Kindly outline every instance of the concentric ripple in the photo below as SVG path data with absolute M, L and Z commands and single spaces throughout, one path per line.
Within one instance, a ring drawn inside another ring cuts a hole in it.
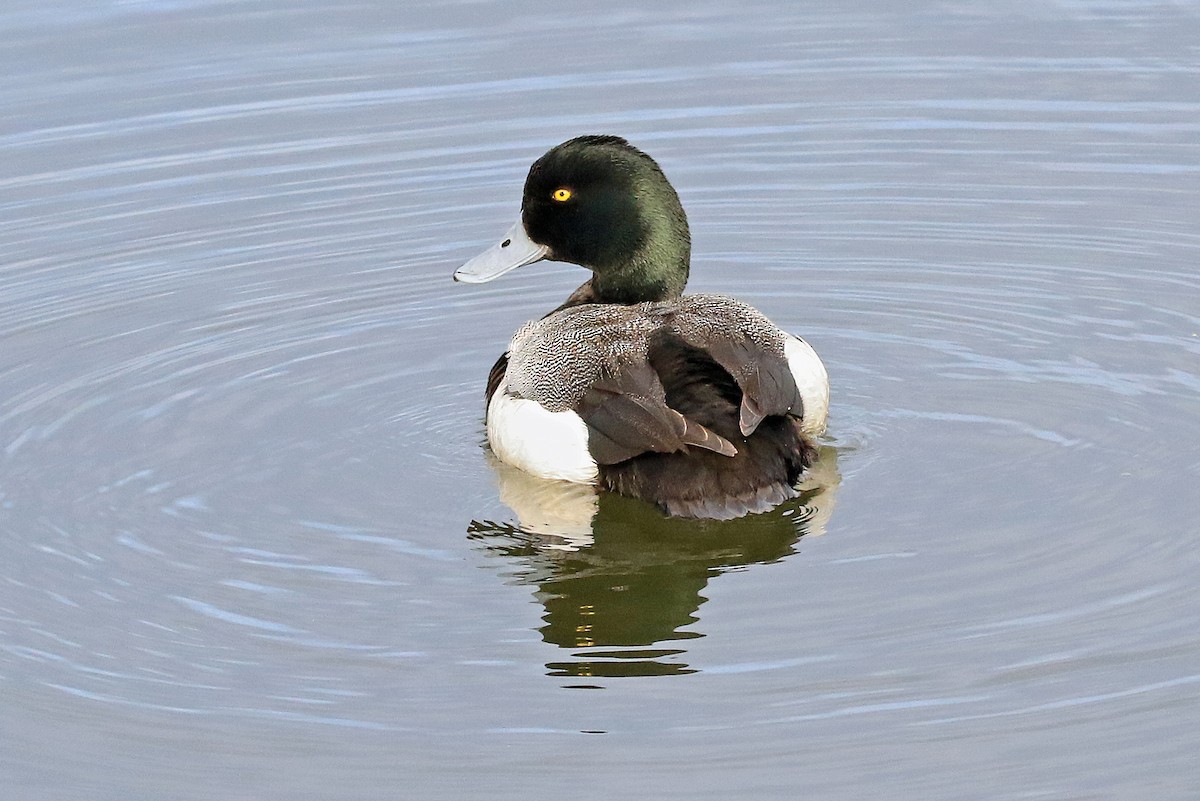
M 1200 470 L 1199 102 L 1195 4 L 1099 3 L 833 8 L 807 14 L 774 6 L 615 6 L 592 16 L 536 4 L 62 3 L 0 9 L 0 103 L 0 523 L 0 780 L 33 798 L 71 784 L 123 799 L 132 775 L 146 797 L 389 797 L 401 786 L 432 799 L 436 776 L 455 774 L 461 797 L 489 797 L 534 775 L 660 797 L 767 795 L 802 786 L 823 797 L 973 797 L 981 777 L 997 777 L 994 797 L 1189 797 L 1197 700 L 1195 489 Z M 551 309 L 586 276 L 574 266 L 535 264 L 486 287 L 454 286 L 451 271 L 513 222 L 527 164 L 562 138 L 599 131 L 623 134 L 656 156 L 681 193 L 693 230 L 692 290 L 734 293 L 815 345 L 835 386 L 827 450 L 837 493 L 727 528 L 670 523 L 586 494 L 513 486 L 483 449 L 483 385 L 488 369 L 518 325 Z M 530 495 L 579 510 L 529 522 L 523 503 Z M 569 735 L 596 731 L 581 769 Z

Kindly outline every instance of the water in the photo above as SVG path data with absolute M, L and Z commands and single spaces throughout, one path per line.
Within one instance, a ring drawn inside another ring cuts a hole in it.
M 393 5 L 198 1 L 8 3 L 0 14 L 0 189 L 0 781 L 12 799 L 668 797 L 672 798 L 1195 798 L 1200 792 L 1197 477 L 1200 473 L 1200 121 L 1200 7 L 1196 3 L 814 4 L 619 4 L 589 13 L 547 3 Z M 695 239 L 692 290 L 736 293 L 818 347 L 834 379 L 830 437 L 806 497 L 770 515 L 721 525 L 661 521 L 633 503 L 547 489 L 490 462 L 482 445 L 482 390 L 487 369 L 516 326 L 554 306 L 586 276 L 575 267 L 539 264 L 483 287 L 453 286 L 449 273 L 512 222 L 526 166 L 555 142 L 589 131 L 623 134 L 659 159 L 688 207 Z

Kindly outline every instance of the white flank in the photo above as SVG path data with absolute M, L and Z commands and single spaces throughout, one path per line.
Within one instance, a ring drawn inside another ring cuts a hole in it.
M 825 431 L 829 404 L 829 385 L 826 369 L 814 349 L 802 339 L 791 335 L 785 335 L 785 355 L 804 404 L 802 430 L 809 435 L 819 435 Z
M 598 479 L 597 465 L 588 452 L 588 431 L 582 419 L 572 411 L 551 412 L 532 400 L 515 398 L 507 394 L 506 381 L 502 380 L 489 403 L 487 414 L 487 434 L 491 448 L 499 459 L 528 473 L 543 478 L 590 484 Z

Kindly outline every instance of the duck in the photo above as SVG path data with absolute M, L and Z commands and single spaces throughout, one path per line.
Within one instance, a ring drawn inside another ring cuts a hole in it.
M 554 146 L 532 164 L 525 179 L 519 218 L 499 240 L 455 270 L 455 281 L 480 284 L 540 260 L 566 261 L 589 269 L 592 276 L 547 315 L 521 326 L 487 375 L 485 427 L 489 447 L 498 459 L 536 477 L 580 484 L 649 502 L 669 516 L 726 520 L 770 510 L 798 495 L 797 482 L 816 457 L 816 442 L 827 426 L 829 383 L 826 369 L 811 344 L 779 328 L 753 306 L 722 294 L 683 294 L 690 274 L 691 237 L 686 215 L 677 193 L 656 161 L 620 136 L 586 134 Z

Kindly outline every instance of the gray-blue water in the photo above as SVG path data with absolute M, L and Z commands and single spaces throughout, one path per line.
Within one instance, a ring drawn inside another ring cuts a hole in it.
M 598 798 L 1193 799 L 1200 797 L 1200 280 L 1200 4 L 1195 2 L 737 3 L 404 3 L 9 0 L 0 11 L 0 628 L 0 782 L 5 800 Z M 580 133 L 620 133 L 658 158 L 688 208 L 695 242 L 691 290 L 734 293 L 817 347 L 834 382 L 830 435 L 808 496 L 774 514 L 722 526 L 660 521 L 636 505 L 533 486 L 488 461 L 481 423 L 485 373 L 515 328 L 558 304 L 587 275 L 570 265 L 537 264 L 483 287 L 454 286 L 449 273 L 512 223 L 527 165 L 550 146 Z

